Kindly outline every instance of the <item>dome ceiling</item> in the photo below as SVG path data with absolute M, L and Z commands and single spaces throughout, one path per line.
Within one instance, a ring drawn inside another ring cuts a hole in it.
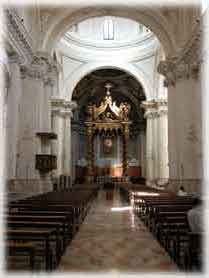
M 126 18 L 111 16 L 103 16 L 99 17 L 95 17 L 87 19 L 77 24 L 73 25 L 70 29 L 66 34 L 66 38 L 72 38 L 90 42 L 101 42 L 108 45 L 108 44 L 116 42 L 117 43 L 129 42 L 139 40 L 147 36 L 153 35 L 149 29 L 143 25 L 133 20 Z

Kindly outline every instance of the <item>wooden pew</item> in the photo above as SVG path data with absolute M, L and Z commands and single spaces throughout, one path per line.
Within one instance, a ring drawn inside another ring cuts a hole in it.
M 12 239 L 18 242 L 41 242 L 45 257 L 45 267 L 48 271 L 54 267 L 54 262 L 52 250 L 56 250 L 56 263 L 59 259 L 59 256 L 63 253 L 63 249 L 60 249 L 60 243 L 59 245 L 60 238 L 65 237 L 66 234 L 70 234 L 72 229 L 73 235 L 85 217 L 93 199 L 95 198 L 98 187 L 90 185 L 88 189 L 78 188 L 69 192 L 50 192 L 29 197 L 22 200 L 16 200 L 9 203 L 7 214 L 5 217 L 7 224 L 7 230 L 5 233 L 8 240 Z M 56 242 L 56 248 L 52 247 L 52 242 Z
M 54 267 L 53 262 L 53 258 L 52 245 L 51 245 L 55 240 L 57 233 L 56 229 L 52 228 L 53 229 L 39 228 L 39 230 L 31 228 L 21 228 L 9 229 L 9 228 L 5 231 L 4 236 L 5 236 L 7 240 L 11 241 L 22 242 L 32 242 L 37 243 L 38 241 L 41 245 L 41 250 L 38 249 L 36 244 L 35 252 L 36 256 L 41 255 L 44 257 L 45 263 L 45 269 L 48 270 L 52 270 Z M 37 251 L 41 251 L 41 253 L 39 252 Z
M 33 271 L 34 269 L 34 265 L 35 249 L 33 244 L 29 242 L 24 242 L 26 243 L 11 241 L 7 240 L 9 241 L 6 241 L 6 258 L 7 256 L 6 265 L 6 269 L 9 270 L 18 270 L 20 266 L 19 267 L 19 263 L 21 262 L 17 261 L 17 256 L 20 257 L 22 257 L 24 259 L 24 263 L 26 261 L 25 268 L 21 265 L 21 270 L 24 268 L 25 270 L 29 270 Z M 26 258 L 30 258 L 29 259 L 27 262 L 26 259 Z

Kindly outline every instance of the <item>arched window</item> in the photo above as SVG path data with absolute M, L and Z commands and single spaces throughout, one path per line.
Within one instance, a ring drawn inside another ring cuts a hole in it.
M 113 21 L 110 17 L 106 17 L 104 20 L 103 27 L 103 39 L 106 40 L 114 40 L 114 25 Z
M 140 35 L 143 31 L 143 25 L 141 24 L 138 25 L 139 29 L 139 33 Z

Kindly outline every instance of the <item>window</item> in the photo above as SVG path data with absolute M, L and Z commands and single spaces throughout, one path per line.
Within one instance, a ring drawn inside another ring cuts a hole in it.
M 140 35 L 143 31 L 143 25 L 141 24 L 139 24 L 139 33 Z
M 103 27 L 103 39 L 106 40 L 114 40 L 114 24 L 112 19 L 108 17 L 107 19 L 107 16 L 104 20 Z

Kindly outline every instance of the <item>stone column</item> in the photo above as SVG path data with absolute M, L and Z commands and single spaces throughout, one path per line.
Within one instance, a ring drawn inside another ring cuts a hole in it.
M 145 115 L 143 116 L 147 119 L 146 126 L 146 182 L 149 186 L 150 185 L 153 183 L 155 177 L 155 173 L 154 154 L 155 149 L 154 146 L 156 138 L 153 137 L 155 133 L 154 127 L 153 120 L 156 116 L 156 105 L 155 101 L 145 101 L 143 102 L 142 103 L 142 108 L 146 109 L 145 110 Z
M 169 177 L 168 156 L 168 124 L 167 117 L 168 113 L 167 100 L 159 100 L 157 101 L 158 113 L 158 119 L 157 117 L 158 123 L 158 173 L 158 183 L 161 184 L 166 184 L 168 181 Z
M 146 177 L 146 138 L 145 131 L 141 131 L 139 135 L 140 139 L 140 159 L 141 163 L 140 161 L 141 169 L 141 175 L 142 177 Z
M 58 177 L 62 174 L 63 174 L 64 168 L 63 157 L 63 153 L 64 133 L 64 116 L 61 111 L 62 111 L 63 107 L 64 100 L 63 99 L 55 98 L 52 97 L 51 102 L 52 114 L 51 112 L 52 122 L 52 130 L 56 135 L 57 133 L 57 140 L 52 140 L 52 154 L 56 155 L 57 157 L 57 170 L 54 171 L 54 175 Z
M 51 104 L 51 100 L 53 89 L 55 84 L 52 78 L 48 76 L 44 80 L 44 94 L 42 95 L 41 110 L 40 129 L 42 131 L 47 132 L 51 132 L 51 113 L 52 109 Z
M 129 132 L 129 128 L 128 124 L 124 124 L 123 133 L 123 176 L 128 176 L 128 148 Z
M 169 169 L 170 179 L 169 186 L 172 190 L 177 191 L 180 185 L 183 185 L 187 191 L 201 191 L 201 187 L 200 183 L 202 176 L 202 145 L 201 104 L 201 84 L 199 76 L 199 66 L 201 62 L 201 33 L 200 28 L 197 28 L 192 36 L 189 44 L 185 45 L 185 48 L 175 57 L 170 57 L 165 61 L 161 61 L 158 67 L 158 71 L 165 76 L 165 84 L 168 88 L 168 135 L 169 157 Z
M 87 165 L 88 169 L 88 176 L 91 178 L 92 177 L 94 173 L 93 174 L 93 169 L 94 165 L 93 164 L 94 160 L 93 155 L 93 133 L 92 126 L 90 125 L 88 126 L 87 127 L 87 131 L 86 129 L 87 137 L 87 147 L 88 167 Z
M 2 90 L 0 94 L 0 131 L 1 137 L 0 144 L 1 142 L 0 149 L 0 183 L 2 186 L 1 192 L 3 193 L 5 189 L 6 177 L 6 161 L 5 157 L 6 149 L 6 126 L 7 106 L 7 97 L 8 89 L 10 85 L 10 79 L 8 66 L 6 56 L 6 54 L 2 48 L 1 50 L 1 43 L 0 45 L 0 57 L 1 55 L 0 64 L 0 83 L 2 87 Z
M 67 176 L 71 176 L 71 134 L 71 123 L 72 111 L 70 110 L 61 112 L 64 118 L 64 135 L 63 152 L 64 158 L 63 162 L 64 166 L 64 175 Z
M 156 182 L 158 180 L 159 176 L 159 157 L 158 159 L 159 153 L 159 145 L 158 147 L 159 140 L 159 136 L 161 131 L 158 128 L 158 116 L 157 105 L 154 112 L 153 110 L 152 117 L 153 124 L 152 122 L 153 128 L 152 132 L 153 136 L 153 155 L 154 173 L 154 181 Z
M 20 72 L 20 66 L 17 61 L 13 61 L 10 65 L 10 85 L 8 89 L 7 96 L 7 110 L 6 133 L 7 138 L 6 143 L 6 170 L 8 179 L 13 179 L 16 177 L 18 168 L 18 160 L 19 156 L 17 148 L 19 147 L 17 142 L 19 130 L 19 110 L 22 94 L 22 88 Z
M 64 101 L 63 103 L 63 107 L 61 111 L 61 113 L 64 118 L 64 129 L 63 136 L 64 134 L 63 141 L 63 173 L 65 177 L 66 175 L 67 181 L 67 186 L 68 188 L 71 184 L 72 180 L 71 181 L 72 175 L 72 171 L 71 173 L 72 167 L 72 155 L 71 148 L 73 147 L 72 144 L 71 122 L 71 119 L 73 115 L 73 112 L 72 112 L 77 106 L 75 102 L 69 101 Z
M 40 132 L 41 128 L 41 118 L 44 117 L 44 113 L 42 103 L 43 95 L 45 94 L 44 83 L 44 78 L 47 72 L 46 65 L 42 60 L 34 58 L 34 60 L 30 66 L 21 66 L 22 90 L 22 96 L 19 108 L 19 126 L 18 147 L 18 156 L 17 183 L 19 179 L 19 182 L 15 190 L 29 192 L 38 193 L 52 190 L 51 180 L 48 174 L 42 175 L 36 168 L 36 154 L 40 154 L 41 150 L 41 146 L 40 139 L 36 135 L 37 132 Z
M 52 108 L 52 133 L 53 131 L 56 135 L 57 133 L 57 140 L 52 140 L 51 145 L 51 153 L 57 157 L 57 169 L 53 171 L 53 173 L 55 177 L 59 177 L 62 173 L 63 169 L 62 160 L 63 153 L 62 155 L 63 147 L 63 120 L 59 108 Z
M 76 168 L 77 162 L 79 159 L 79 128 L 77 125 L 78 124 L 74 124 L 72 128 L 72 146 L 71 150 L 72 158 L 72 181 L 74 181 L 76 177 Z
M 40 178 L 39 171 L 35 169 L 35 156 L 40 150 L 40 139 L 36 137 L 36 132 L 40 132 L 40 128 L 42 109 L 41 103 L 44 92 L 44 88 L 43 77 L 45 73 L 43 68 L 36 66 L 36 68 L 29 68 L 23 67 L 21 68 L 22 76 L 22 97 L 19 109 L 20 113 L 19 139 L 18 145 L 19 149 L 19 159 L 18 163 L 19 167 L 16 175 L 20 178 L 30 179 L 36 179 Z

